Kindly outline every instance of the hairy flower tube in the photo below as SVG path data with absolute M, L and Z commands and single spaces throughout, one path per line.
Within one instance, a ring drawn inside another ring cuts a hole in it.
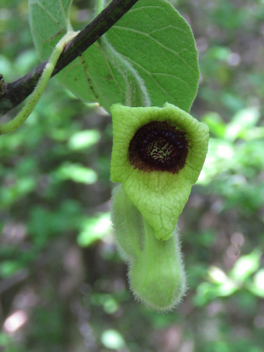
M 144 219 L 140 213 L 127 196 L 123 189 L 122 185 L 118 185 L 113 191 L 112 212 L 112 218 L 115 228 L 117 245 L 124 258 L 129 264 L 129 269 L 128 274 L 130 287 L 136 298 L 152 308 L 159 310 L 169 310 L 179 303 L 186 290 L 186 281 L 180 251 L 177 231 L 168 241 L 160 241 L 155 237 L 153 229 Z
M 162 108 L 156 107 L 127 107 L 120 104 L 114 104 L 111 109 L 113 120 L 113 147 L 111 165 L 111 181 L 122 183 L 113 190 L 112 219 L 115 227 L 118 246 L 121 252 L 129 264 L 129 278 L 131 288 L 136 297 L 151 307 L 160 310 L 167 310 L 177 305 L 186 291 L 186 283 L 176 225 L 179 217 L 188 199 L 192 185 L 198 178 L 206 156 L 209 136 L 207 127 L 204 123 L 200 123 L 189 114 L 173 105 L 166 103 Z

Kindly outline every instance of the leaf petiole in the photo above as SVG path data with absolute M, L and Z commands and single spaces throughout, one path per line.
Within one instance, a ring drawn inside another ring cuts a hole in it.
M 61 54 L 65 46 L 77 33 L 72 31 L 68 31 L 66 35 L 62 37 L 55 47 L 43 72 L 33 92 L 28 101 L 14 119 L 6 123 L 0 125 L 0 134 L 6 134 L 14 131 L 20 127 L 26 120 L 33 110 L 39 100 L 45 89 L 54 69 Z

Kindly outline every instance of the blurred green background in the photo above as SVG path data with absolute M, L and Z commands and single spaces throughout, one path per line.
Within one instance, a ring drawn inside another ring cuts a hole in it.
M 0 337 L 0 350 L 12 352 L 109 352 L 262 352 L 264 348 L 264 193 L 264 0 L 188 0 L 171 1 L 192 26 L 200 56 L 201 81 L 198 95 L 191 112 L 195 117 L 208 123 L 211 134 L 210 147 L 204 168 L 179 222 L 184 260 L 188 279 L 189 291 L 178 309 L 166 314 L 154 312 L 135 302 L 128 289 L 125 265 L 116 250 L 110 220 L 110 199 L 112 185 L 109 180 L 110 157 L 112 142 L 111 117 L 98 107 L 92 108 L 79 101 L 52 79 L 44 95 L 28 120 L 17 132 L 0 137 L 0 291 L 1 298 L 0 315 L 2 330 Z M 20 77 L 39 64 L 33 45 L 29 29 L 27 0 L 1 0 L 0 17 L 0 71 L 8 83 Z M 92 17 L 94 4 L 85 0 L 75 0 L 71 15 L 74 28 L 81 29 Z M 13 110 L 8 117 L 16 115 Z

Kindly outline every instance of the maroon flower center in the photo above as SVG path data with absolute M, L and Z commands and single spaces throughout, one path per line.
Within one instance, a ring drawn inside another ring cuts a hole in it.
M 143 126 L 136 132 L 129 145 L 129 161 L 134 167 L 144 171 L 167 171 L 173 173 L 177 173 L 184 167 L 188 152 L 188 142 L 185 133 L 178 127 L 167 121 L 153 121 Z

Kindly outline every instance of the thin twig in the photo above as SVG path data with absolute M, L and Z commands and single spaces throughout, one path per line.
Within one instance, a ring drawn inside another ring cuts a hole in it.
M 72 39 L 66 46 L 58 61 L 58 62 L 53 72 L 52 76 L 56 75 L 60 71 L 69 64 L 77 57 L 79 56 L 114 25 L 138 0 L 113 0 L 98 16 Z M 5 85 L 5 93 L 0 98 L 0 115 L 3 115 L 22 102 L 31 94 L 46 64 L 47 60 L 46 60 L 33 70 L 18 80 Z M 4 75 L 4 71 L 0 73 Z

